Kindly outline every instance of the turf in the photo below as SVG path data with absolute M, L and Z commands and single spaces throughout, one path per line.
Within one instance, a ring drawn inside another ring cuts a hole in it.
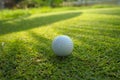
M 86 9 L 81 10 L 77 9 L 78 10 L 68 10 L 59 12 L 55 12 L 40 14 L 33 14 L 31 15 L 18 18 L 10 19 L 6 19 L 4 20 L 0 19 L 0 79 L 3 80 L 58 80 L 119 80 L 120 78 L 120 9 L 119 7 L 117 8 Z M 73 40 L 74 44 L 74 49 L 71 56 L 66 57 L 59 57 L 54 54 L 51 48 L 52 40 L 59 35 L 68 35 Z

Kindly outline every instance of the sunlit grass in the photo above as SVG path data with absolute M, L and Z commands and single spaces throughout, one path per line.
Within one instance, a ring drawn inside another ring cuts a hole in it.
M 74 7 L 62 7 L 54 8 L 46 7 L 36 8 L 32 8 L 28 9 L 30 8 L 26 9 L 14 9 L 10 10 L 8 9 L 4 9 L 0 11 L 0 20 L 13 19 L 27 17 L 34 14 L 40 14 L 44 13 L 57 12 L 65 11 L 76 10 L 82 10 L 87 9 L 87 10 L 91 9 L 106 8 L 106 9 L 109 8 L 119 8 L 119 5 L 114 5 L 102 4 L 104 5 L 96 4 L 98 5 L 88 6 Z
M 25 79 L 29 80 L 32 79 L 39 79 L 43 80 L 44 79 L 55 80 L 59 79 L 68 80 L 75 80 L 73 79 L 80 80 L 119 80 L 120 78 L 120 23 L 120 9 L 118 8 L 102 8 L 104 9 L 100 9 L 78 10 L 72 10 L 64 12 L 51 13 L 41 14 L 31 14 L 33 15 L 27 17 L 10 20 L 1 20 L 0 23 L 0 78 L 4 80 L 5 79 L 11 79 L 9 80 L 19 79 L 23 80 Z M 56 57 L 51 48 L 51 45 L 53 38 L 59 35 L 67 35 L 71 37 L 74 43 L 74 49 L 72 55 L 69 56 L 65 58 L 66 57 Z

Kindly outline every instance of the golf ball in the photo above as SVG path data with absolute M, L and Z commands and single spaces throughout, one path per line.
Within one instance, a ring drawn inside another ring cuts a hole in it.
M 69 39 L 71 38 L 65 35 L 60 35 L 62 36 L 58 36 L 53 40 L 52 44 L 52 48 L 54 52 L 57 56 L 67 56 L 71 54 L 73 50 L 73 43 L 71 39 Z

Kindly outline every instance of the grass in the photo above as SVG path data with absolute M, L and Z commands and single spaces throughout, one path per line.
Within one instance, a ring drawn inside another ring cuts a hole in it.
M 119 80 L 120 78 L 120 20 L 120 11 L 119 7 L 116 8 L 102 8 L 96 9 L 98 8 L 78 10 L 80 9 L 78 9 L 74 10 L 74 9 L 63 11 L 53 12 L 41 14 L 32 14 L 27 16 L 16 18 L 10 19 L 8 18 L 4 19 L 0 18 L 0 79 L 3 80 L 55 80 L 59 79 L 60 80 L 95 80 Z M 53 39 L 59 35 L 67 35 L 71 37 L 74 43 L 74 49 L 72 55 L 71 55 L 67 57 L 57 57 L 53 52 L 51 48 L 51 44 Z M 8 14 L 9 16 L 9 11 Z
M 5 9 L 0 11 L 0 20 L 4 20 L 13 19 L 27 17 L 34 14 L 39 14 L 39 15 L 43 13 L 57 12 L 69 10 L 76 10 L 80 8 L 81 9 L 83 8 L 79 7 L 68 7 L 56 8 L 45 7 L 41 8 L 37 8 L 25 9 L 12 9 L 14 10 Z
M 100 5 L 102 4 L 98 4 L 96 5 L 88 6 L 74 7 L 62 7 L 58 8 L 60 7 L 56 8 L 45 7 L 37 8 L 23 9 L 12 9 L 14 10 L 5 9 L 0 11 L 0 21 L 1 19 L 4 20 L 13 19 L 18 18 L 27 17 L 34 14 L 51 13 L 49 12 L 58 12 L 72 10 L 81 10 L 93 8 L 92 9 L 98 8 L 96 9 L 101 8 L 110 8 L 119 7 L 119 5 L 112 5 L 104 4 Z

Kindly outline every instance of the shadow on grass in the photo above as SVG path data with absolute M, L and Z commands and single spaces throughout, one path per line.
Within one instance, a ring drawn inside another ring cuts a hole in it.
M 72 18 L 80 15 L 82 13 L 80 12 L 68 12 L 70 13 L 65 13 L 59 14 L 49 15 L 37 17 L 29 19 L 22 19 L 18 21 L 14 21 L 11 23 L 1 21 L 0 24 L 0 35 L 7 34 L 9 33 L 21 31 L 30 29 L 43 26 L 47 25 L 60 21 Z
M 98 14 L 110 15 L 117 16 L 119 17 L 120 15 L 120 10 L 119 12 L 115 11 L 111 12 L 98 12 Z
M 120 14 L 120 9 L 115 9 L 109 10 L 110 9 L 106 10 L 100 10 L 94 13 L 102 14 L 107 15 L 109 15 L 118 16 L 119 18 Z
M 102 27 L 104 28 L 100 27 L 101 28 L 97 27 L 99 28 L 95 27 L 84 27 L 78 28 L 80 27 L 74 28 L 76 27 L 72 27 L 68 28 L 57 28 L 57 31 L 63 34 L 67 34 L 65 35 L 73 34 L 71 32 L 75 33 L 73 35 L 77 34 L 76 35 L 76 36 L 80 35 L 84 35 L 91 36 L 91 35 L 96 36 L 107 37 L 113 39 L 119 39 L 120 37 L 119 33 L 120 35 L 120 30 L 116 28 L 118 28 L 119 27 L 114 28 L 116 27 L 110 28 L 106 28 Z
M 12 42 L 6 43 L 2 50 L 0 50 L 0 52 L 3 52 L 1 53 L 0 54 L 0 70 L 1 74 L 0 77 L 3 79 L 14 79 L 12 78 L 16 79 L 20 76 L 18 72 L 22 73 L 21 72 L 23 71 L 24 72 L 29 65 L 30 62 L 26 61 L 28 60 L 30 61 L 32 57 L 31 54 L 32 53 L 29 46 L 25 41 L 21 40 L 17 39 L 19 40 L 16 40 Z
M 29 33 L 32 38 L 36 41 L 38 41 L 33 43 L 35 49 L 40 53 L 44 55 L 44 54 L 47 55 L 51 52 L 51 44 L 52 40 L 46 38 L 34 32 L 30 31 Z

